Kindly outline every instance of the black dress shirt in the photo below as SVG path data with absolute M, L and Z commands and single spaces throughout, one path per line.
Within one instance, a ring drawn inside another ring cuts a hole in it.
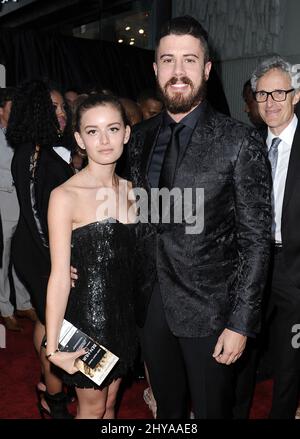
M 148 179 L 151 187 L 156 188 L 158 187 L 159 183 L 160 174 L 166 151 L 171 135 L 171 129 L 170 125 L 174 123 L 174 121 L 168 113 L 164 111 L 162 123 L 156 144 L 153 151 L 148 172 Z M 200 118 L 204 115 L 206 105 L 206 101 L 197 106 L 194 110 L 185 116 L 179 123 L 186 125 L 180 132 L 179 137 L 180 147 L 182 148 L 187 145 Z

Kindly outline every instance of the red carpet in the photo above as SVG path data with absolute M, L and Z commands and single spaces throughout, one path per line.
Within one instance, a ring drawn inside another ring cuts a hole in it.
M 39 379 L 40 374 L 39 365 L 32 343 L 32 323 L 25 319 L 21 321 L 24 328 L 23 333 L 6 332 L 6 349 L 0 348 L 0 419 L 39 419 L 40 417 L 37 409 L 36 402 L 35 386 Z M 123 391 L 118 414 L 118 419 L 152 419 L 151 414 L 144 402 L 142 395 L 146 385 L 145 381 L 141 380 L 132 384 Z M 261 419 L 266 418 L 270 408 L 271 394 L 271 381 L 266 381 L 257 384 L 255 394 L 251 415 L 251 419 Z M 71 410 L 75 409 L 74 403 Z

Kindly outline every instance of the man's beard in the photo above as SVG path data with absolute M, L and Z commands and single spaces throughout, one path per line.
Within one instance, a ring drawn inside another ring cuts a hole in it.
M 206 86 L 206 82 L 203 78 L 201 85 L 196 90 L 192 81 L 188 77 L 184 76 L 179 78 L 173 77 L 162 87 L 157 80 L 157 85 L 159 94 L 164 103 L 166 108 L 171 114 L 175 114 L 186 113 L 190 112 L 192 108 L 196 107 L 206 96 L 207 87 Z M 190 85 L 191 91 L 187 96 L 180 92 L 174 93 L 171 97 L 168 93 L 168 86 L 178 83 L 179 82 Z

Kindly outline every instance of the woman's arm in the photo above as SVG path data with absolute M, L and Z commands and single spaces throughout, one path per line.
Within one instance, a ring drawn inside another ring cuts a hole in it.
M 49 240 L 51 259 L 51 271 L 49 279 L 47 291 L 46 312 L 46 328 L 47 344 L 46 355 L 50 355 L 49 360 L 69 373 L 73 373 L 78 370 L 74 366 L 74 362 L 76 358 L 85 353 L 85 349 L 74 353 L 60 353 L 56 352 L 58 345 L 59 334 L 66 309 L 70 290 L 70 266 L 71 250 L 72 216 L 74 201 L 72 195 L 65 189 L 60 187 L 52 191 L 49 202 L 48 217 Z

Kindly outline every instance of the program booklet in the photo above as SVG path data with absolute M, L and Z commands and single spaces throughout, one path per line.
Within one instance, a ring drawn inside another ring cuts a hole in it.
M 85 348 L 88 352 L 83 356 L 79 357 L 76 361 L 75 364 L 79 371 L 96 383 L 97 385 L 101 385 L 104 380 L 115 365 L 119 358 L 106 348 L 96 342 L 90 337 L 77 328 L 71 323 L 64 319 L 62 325 L 59 338 L 59 343 L 58 347 L 59 351 L 72 352 Z

